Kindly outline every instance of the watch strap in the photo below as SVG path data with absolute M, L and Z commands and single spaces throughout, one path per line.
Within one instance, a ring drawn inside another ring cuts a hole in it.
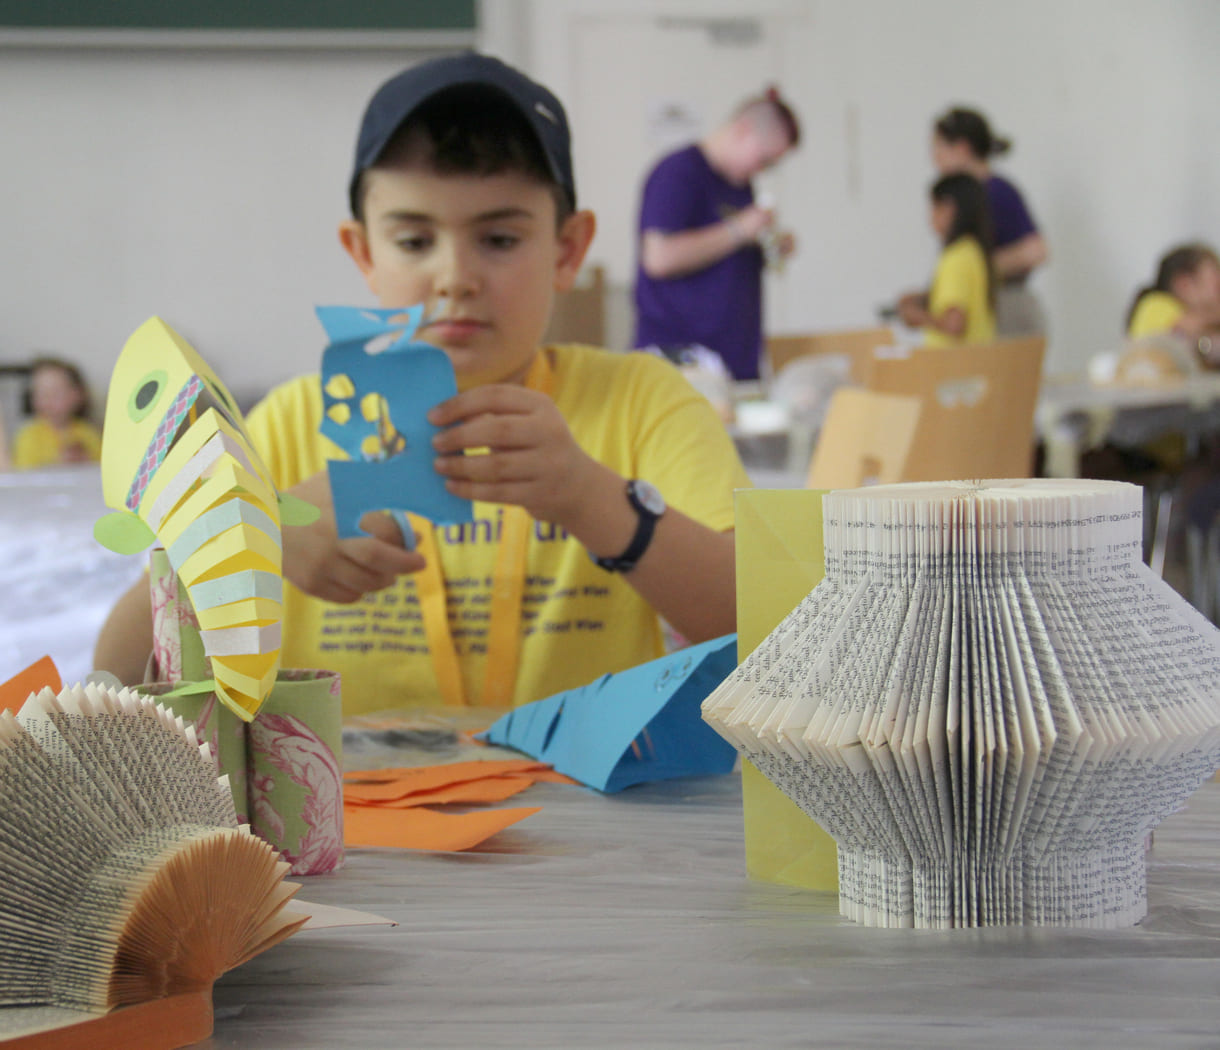
M 595 563 L 604 570 L 614 572 L 626 572 L 634 568 L 649 546 L 660 514 L 646 507 L 636 494 L 633 481 L 627 484 L 627 498 L 638 515 L 636 530 L 626 549 L 618 557 L 594 557 Z

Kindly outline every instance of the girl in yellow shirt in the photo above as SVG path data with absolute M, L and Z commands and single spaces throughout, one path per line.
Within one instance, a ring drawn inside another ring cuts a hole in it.
M 73 364 L 54 358 L 39 358 L 32 364 L 25 396 L 25 412 L 34 417 L 17 433 L 12 461 L 17 469 L 30 469 L 58 464 L 97 461 L 100 457 L 101 433 L 89 420 L 90 400 L 88 390 L 80 371 Z
M 1160 334 L 1177 335 L 1196 345 L 1205 366 L 1214 367 L 1220 362 L 1220 354 L 1211 349 L 1220 334 L 1220 259 L 1212 248 L 1199 242 L 1176 246 L 1160 259 L 1154 284 L 1139 289 L 1127 314 L 1127 337 L 1132 340 Z
M 990 220 L 985 189 L 972 175 L 957 173 L 941 177 L 931 188 L 931 226 L 944 245 L 929 291 L 903 295 L 898 304 L 898 315 L 907 325 L 924 329 L 924 343 L 929 346 L 979 345 L 995 340 L 994 285 L 990 250 L 991 242 Z

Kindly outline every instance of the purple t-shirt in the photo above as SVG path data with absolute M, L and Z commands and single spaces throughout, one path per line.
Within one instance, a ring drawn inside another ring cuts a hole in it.
M 1012 183 L 1000 176 L 990 175 L 985 183 L 990 204 L 993 227 L 993 248 L 1001 248 L 1038 231 L 1020 193 Z
M 762 339 L 762 251 L 751 243 L 700 271 L 669 279 L 650 278 L 638 263 L 635 287 L 636 327 L 634 346 L 671 348 L 700 344 L 718 352 L 736 379 L 758 379 Z M 699 147 L 693 145 L 666 156 L 653 168 L 644 185 L 639 221 L 639 235 L 648 230 L 674 233 L 714 224 L 753 203 L 752 187 L 731 184 L 711 168 Z

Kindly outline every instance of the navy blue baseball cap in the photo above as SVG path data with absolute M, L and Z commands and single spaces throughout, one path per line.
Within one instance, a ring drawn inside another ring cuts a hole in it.
M 493 57 L 471 51 L 430 60 L 410 67 L 384 83 L 372 97 L 365 111 L 358 134 L 353 172 L 349 185 L 349 199 L 353 215 L 357 214 L 357 193 L 361 174 L 376 163 L 398 129 L 423 103 L 444 90 L 459 86 L 484 86 L 499 93 L 518 110 L 536 135 L 551 174 L 575 207 L 575 188 L 571 160 L 570 135 L 565 111 L 555 95 L 517 70 Z

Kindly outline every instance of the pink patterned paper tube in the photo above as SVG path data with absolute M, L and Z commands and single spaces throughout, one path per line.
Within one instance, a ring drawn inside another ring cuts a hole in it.
M 150 550 L 149 579 L 153 621 L 153 641 L 154 679 L 174 683 L 182 681 L 207 681 L 213 677 L 209 659 L 205 655 L 198 622 L 189 599 L 163 547 L 155 547 Z
M 253 721 L 246 726 L 247 784 L 251 830 L 274 846 L 291 865 L 291 875 L 323 874 L 337 869 L 343 864 L 342 717 L 339 674 L 325 670 L 281 670 L 274 687 Z

